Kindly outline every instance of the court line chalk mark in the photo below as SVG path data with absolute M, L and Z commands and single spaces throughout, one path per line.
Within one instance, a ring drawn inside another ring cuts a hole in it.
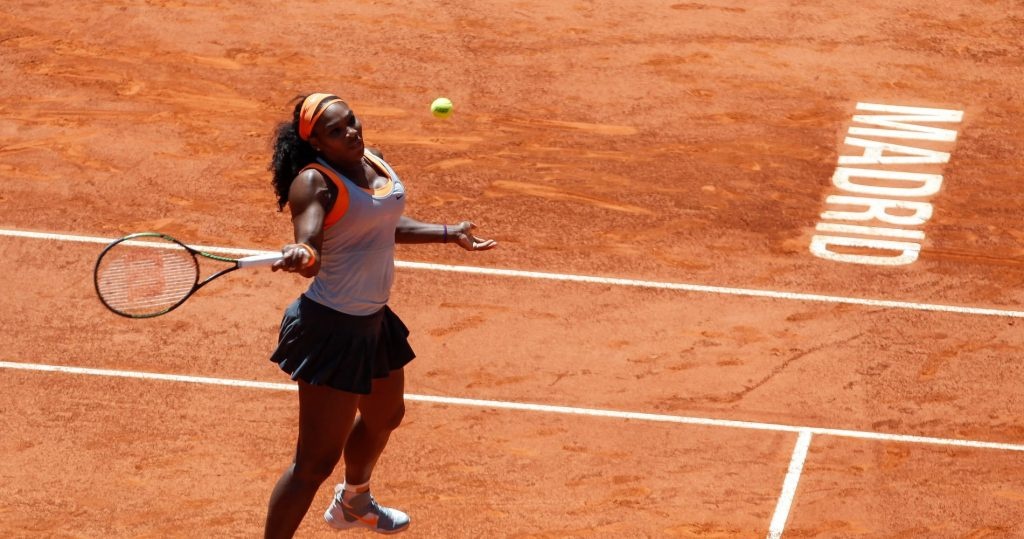
M 671 290 L 737 296 L 852 305 L 997 317 L 1024 318 L 1024 311 L 936 304 L 823 295 L 817 294 L 738 288 L 682 283 L 664 282 L 543 272 L 415 262 L 396 261 L 396 267 L 400 268 L 494 276 L 620 286 L 627 287 Z M 0 229 L 0 236 L 105 244 L 115 239 L 63 234 Z M 199 245 L 191 245 L 198 250 L 241 256 L 267 254 L 275 251 Z
M 812 435 L 811 430 L 803 430 L 799 433 L 784 482 L 781 494 L 767 534 L 767 539 L 781 539 L 792 505 L 811 441 Z
M 609 418 L 775 432 L 804 433 L 826 436 L 881 441 L 1024 452 L 1024 445 L 1006 443 L 882 433 L 875 432 L 789 425 L 635 412 L 504 401 L 500 401 L 428 395 L 406 394 L 405 398 L 409 401 L 448 405 Z M 266 382 L 170 374 L 29 363 L 0 361 L 0 368 L 85 375 L 166 381 L 284 391 L 296 391 L 296 384 Z

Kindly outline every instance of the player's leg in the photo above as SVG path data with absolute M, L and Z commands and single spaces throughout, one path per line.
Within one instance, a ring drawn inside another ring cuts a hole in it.
M 299 390 L 299 432 L 295 460 L 280 478 L 270 498 L 264 538 L 291 538 L 301 522 L 321 484 L 328 479 L 340 459 L 356 413 L 360 395 L 309 384 L 300 380 L 298 384 Z
M 404 369 L 399 369 L 391 372 L 387 378 L 373 379 L 371 394 L 361 396 L 358 407 L 359 414 L 345 447 L 345 480 L 350 484 L 362 484 L 369 481 L 373 470 L 388 441 L 391 434 L 400 424 L 404 416 Z
M 387 378 L 374 379 L 371 394 L 362 396 L 359 403 L 359 414 L 345 447 L 345 484 L 337 487 L 334 501 L 325 514 L 326 521 L 332 526 L 338 528 L 365 527 L 381 533 L 395 533 L 408 527 L 410 520 L 406 514 L 395 509 L 380 506 L 369 491 L 369 483 L 372 472 L 389 439 L 391 432 L 399 426 L 404 415 L 404 372 L 400 369 L 391 372 Z

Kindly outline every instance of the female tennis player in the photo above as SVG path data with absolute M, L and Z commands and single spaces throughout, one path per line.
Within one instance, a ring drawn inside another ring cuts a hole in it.
M 299 408 L 298 444 L 293 464 L 285 470 L 271 494 L 265 528 L 265 538 L 291 538 L 307 512 L 319 487 L 330 477 L 337 463 L 344 457 L 344 482 L 335 488 L 335 497 L 323 517 L 333 528 L 366 528 L 381 533 L 396 533 L 408 528 L 411 519 L 403 512 L 377 504 L 369 488 L 372 472 L 393 430 L 399 426 L 404 414 L 404 366 L 414 358 L 406 326 L 387 305 L 393 278 L 395 243 L 452 243 L 472 252 L 496 247 L 496 241 L 475 237 L 473 223 L 425 224 L 403 215 L 406 187 L 379 151 L 364 146 L 361 123 L 348 105 L 335 95 L 316 93 L 303 98 L 294 108 L 293 119 L 278 126 L 271 168 L 279 207 L 290 206 L 295 242 L 282 247 L 283 258 L 272 267 L 312 278 L 310 286 L 284 312 L 278 346 L 270 358 L 298 384 Z

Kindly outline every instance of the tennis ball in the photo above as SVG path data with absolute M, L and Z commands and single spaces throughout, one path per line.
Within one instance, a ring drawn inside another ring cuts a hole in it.
M 453 104 L 450 99 L 443 97 L 439 97 L 432 102 L 430 109 L 433 115 L 438 118 L 447 118 L 452 115 L 453 109 Z

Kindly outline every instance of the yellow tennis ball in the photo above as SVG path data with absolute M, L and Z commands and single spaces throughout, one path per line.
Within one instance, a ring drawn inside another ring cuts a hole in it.
M 453 114 L 453 104 L 450 99 L 443 97 L 439 97 L 432 102 L 430 109 L 433 115 L 438 118 L 447 118 Z

